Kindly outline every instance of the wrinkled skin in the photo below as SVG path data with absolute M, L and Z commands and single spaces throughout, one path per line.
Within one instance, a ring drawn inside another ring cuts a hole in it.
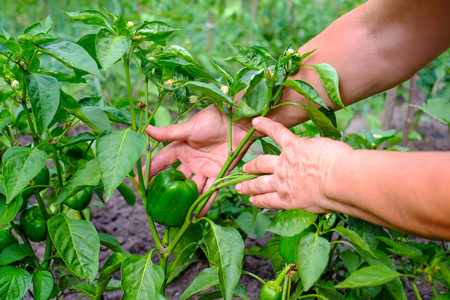
M 243 171 L 248 174 L 265 174 L 255 179 L 236 185 L 236 190 L 242 194 L 253 195 L 250 200 L 256 207 L 275 209 L 284 209 L 299 208 L 314 213 L 325 213 L 329 211 L 327 207 L 326 186 L 327 174 L 335 159 L 344 152 L 354 150 L 344 143 L 325 138 L 314 138 L 310 139 L 298 137 L 282 125 L 266 118 L 255 118 L 253 123 L 257 131 L 272 138 L 282 149 L 281 156 L 269 155 L 261 155 L 244 165 Z
M 180 160 L 179 170 L 183 172 L 187 178 L 190 178 L 196 182 L 199 193 L 202 193 L 210 188 L 228 156 L 228 117 L 213 106 L 209 107 L 199 112 L 184 123 L 159 128 L 150 126 L 146 129 L 146 133 L 156 140 L 163 142 L 174 142 L 159 151 L 152 160 L 150 170 L 149 179 L 168 166 Z M 237 146 L 245 136 L 250 128 L 244 121 L 233 122 L 232 130 L 233 134 L 233 149 Z M 202 212 L 201 216 L 207 212 L 215 197 L 213 196 Z

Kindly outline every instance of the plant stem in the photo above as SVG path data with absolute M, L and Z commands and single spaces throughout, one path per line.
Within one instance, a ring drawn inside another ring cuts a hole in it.
M 241 274 L 248 275 L 256 279 L 262 283 L 263 284 L 267 283 L 261 278 L 255 274 L 252 273 L 244 270 L 241 273 Z
M 17 225 L 12 221 L 9 223 L 16 232 L 21 237 L 23 241 L 27 246 L 33 254 L 33 261 L 35 265 L 35 267 L 37 270 L 39 266 L 39 262 L 35 254 L 34 254 L 35 252 L 30 243 L 27 237 Z
M 59 188 L 60 189 L 62 189 L 63 185 L 64 185 L 62 176 L 62 172 L 61 167 L 59 161 L 59 157 L 57 153 L 57 149 L 56 144 L 53 144 L 53 155 L 54 163 L 56 167 L 58 180 Z
M 44 257 L 43 264 L 43 268 L 49 270 L 51 266 L 50 259 L 50 258 L 52 255 L 52 242 L 49 234 L 48 233 L 46 240 L 45 252 Z
M 132 129 L 135 130 L 137 129 L 136 122 L 135 114 L 134 101 L 132 93 L 131 81 L 130 74 L 129 66 L 130 66 L 129 60 L 127 57 L 125 61 L 124 59 L 124 67 L 125 69 L 127 86 L 129 103 L 132 122 Z
M 37 201 L 41 210 L 43 216 L 46 221 L 50 218 L 49 217 L 46 206 L 44 202 L 39 193 L 39 190 L 37 188 L 33 188 L 33 191 L 35 195 Z

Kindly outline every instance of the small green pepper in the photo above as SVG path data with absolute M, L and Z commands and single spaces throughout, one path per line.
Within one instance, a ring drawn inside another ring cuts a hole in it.
M 279 275 L 277 277 L 275 281 L 267 281 L 263 286 L 260 292 L 260 296 L 259 299 L 262 300 L 281 300 L 282 296 L 283 289 L 281 285 L 281 284 L 284 279 L 286 275 L 291 269 L 292 264 L 283 269 Z
M 22 212 L 19 219 L 21 228 L 22 228 L 26 235 L 31 241 L 36 242 L 40 242 L 46 239 L 47 235 L 47 225 L 46 221 L 43 216 L 39 206 L 33 205 L 35 206 L 30 206 Z
M 147 198 L 146 213 L 150 216 L 158 223 L 170 227 L 178 227 L 183 224 L 190 207 L 198 196 L 198 192 L 197 187 L 194 181 L 186 178 L 184 174 L 180 171 L 175 169 L 169 169 L 158 174 L 151 180 L 147 194 Z
M 31 180 L 29 185 L 27 187 L 22 194 L 23 199 L 25 203 L 31 196 L 33 192 L 32 186 L 42 186 L 37 188 L 39 189 L 37 190 L 42 190 L 46 187 L 41 187 L 44 185 L 48 185 L 50 180 L 50 174 L 49 170 L 47 166 L 44 166 L 36 176 Z
M 11 233 L 11 228 L 6 228 L 0 227 L 0 253 L 7 247 L 18 242 L 17 238 Z
M 64 204 L 69 207 L 75 210 L 80 211 L 86 209 L 89 205 L 91 201 L 93 195 L 93 191 L 91 187 L 89 186 L 80 191 L 69 199 L 65 200 Z

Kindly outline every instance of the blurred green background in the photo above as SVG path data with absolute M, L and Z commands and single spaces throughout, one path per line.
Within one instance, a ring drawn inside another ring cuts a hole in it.
M 95 33 L 99 30 L 94 26 L 88 26 L 70 20 L 62 11 L 75 11 L 87 9 L 108 10 L 118 15 L 122 14 L 126 20 L 136 23 L 146 20 L 158 20 L 180 29 L 169 42 L 186 48 L 209 72 L 215 73 L 208 60 L 213 60 L 232 72 L 236 71 L 235 66 L 222 62 L 230 55 L 228 43 L 247 45 L 260 45 L 270 50 L 274 56 L 278 56 L 292 41 L 293 48 L 297 48 L 319 33 L 334 20 L 364 2 L 360 0 L 300 0 L 280 1 L 258 0 L 197 0 L 157 1 L 153 0 L 141 1 L 96 0 L 60 1 L 38 0 L 0 0 L 0 26 L 15 36 L 22 33 L 24 28 L 48 16 L 54 21 L 54 34 L 64 39 L 75 41 L 85 33 Z M 450 105 L 450 50 L 447 51 L 419 73 L 418 85 L 428 99 L 442 99 Z M 102 94 L 107 102 L 126 95 L 123 69 L 117 65 L 107 70 L 105 83 L 95 79 L 91 80 L 86 84 L 80 84 L 68 87 L 71 93 L 79 91 L 80 97 L 91 93 Z M 383 109 L 384 94 L 373 96 L 371 101 L 363 101 L 351 107 L 350 113 L 343 117 L 350 120 L 357 112 L 366 118 L 371 115 L 377 117 Z M 408 99 L 408 82 L 399 88 L 399 99 Z M 139 88 L 141 83 L 140 78 L 135 78 L 135 98 L 140 96 Z

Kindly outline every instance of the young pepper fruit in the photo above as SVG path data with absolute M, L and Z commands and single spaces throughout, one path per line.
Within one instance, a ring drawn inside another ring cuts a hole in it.
M 0 227 L 0 254 L 3 250 L 4 249 L 12 244 L 18 243 L 18 241 L 16 237 L 11 233 L 11 228 L 6 228 Z
M 81 211 L 87 208 L 89 205 L 93 196 L 93 192 L 92 188 L 89 186 L 80 191 L 72 197 L 66 200 L 65 200 L 64 204 L 69 207 L 75 210 Z
M 20 221 L 20 225 L 23 230 L 28 238 L 29 239 L 34 242 L 40 242 L 46 239 L 47 235 L 47 223 L 43 216 L 39 206 L 34 205 L 27 208 L 22 212 L 19 219 Z
M 277 277 L 275 281 L 267 281 L 263 286 L 260 292 L 260 296 L 259 299 L 262 300 L 281 300 L 283 288 L 282 288 L 281 284 L 284 278 L 289 272 L 291 269 L 292 265 L 288 265 L 290 266 L 285 267 Z
M 147 198 L 146 213 L 150 216 L 159 224 L 169 227 L 180 227 L 184 222 L 190 207 L 197 198 L 198 194 L 197 186 L 193 180 L 187 179 L 181 171 L 174 169 L 169 169 L 169 170 L 161 172 L 154 177 L 150 182 L 147 194 Z

